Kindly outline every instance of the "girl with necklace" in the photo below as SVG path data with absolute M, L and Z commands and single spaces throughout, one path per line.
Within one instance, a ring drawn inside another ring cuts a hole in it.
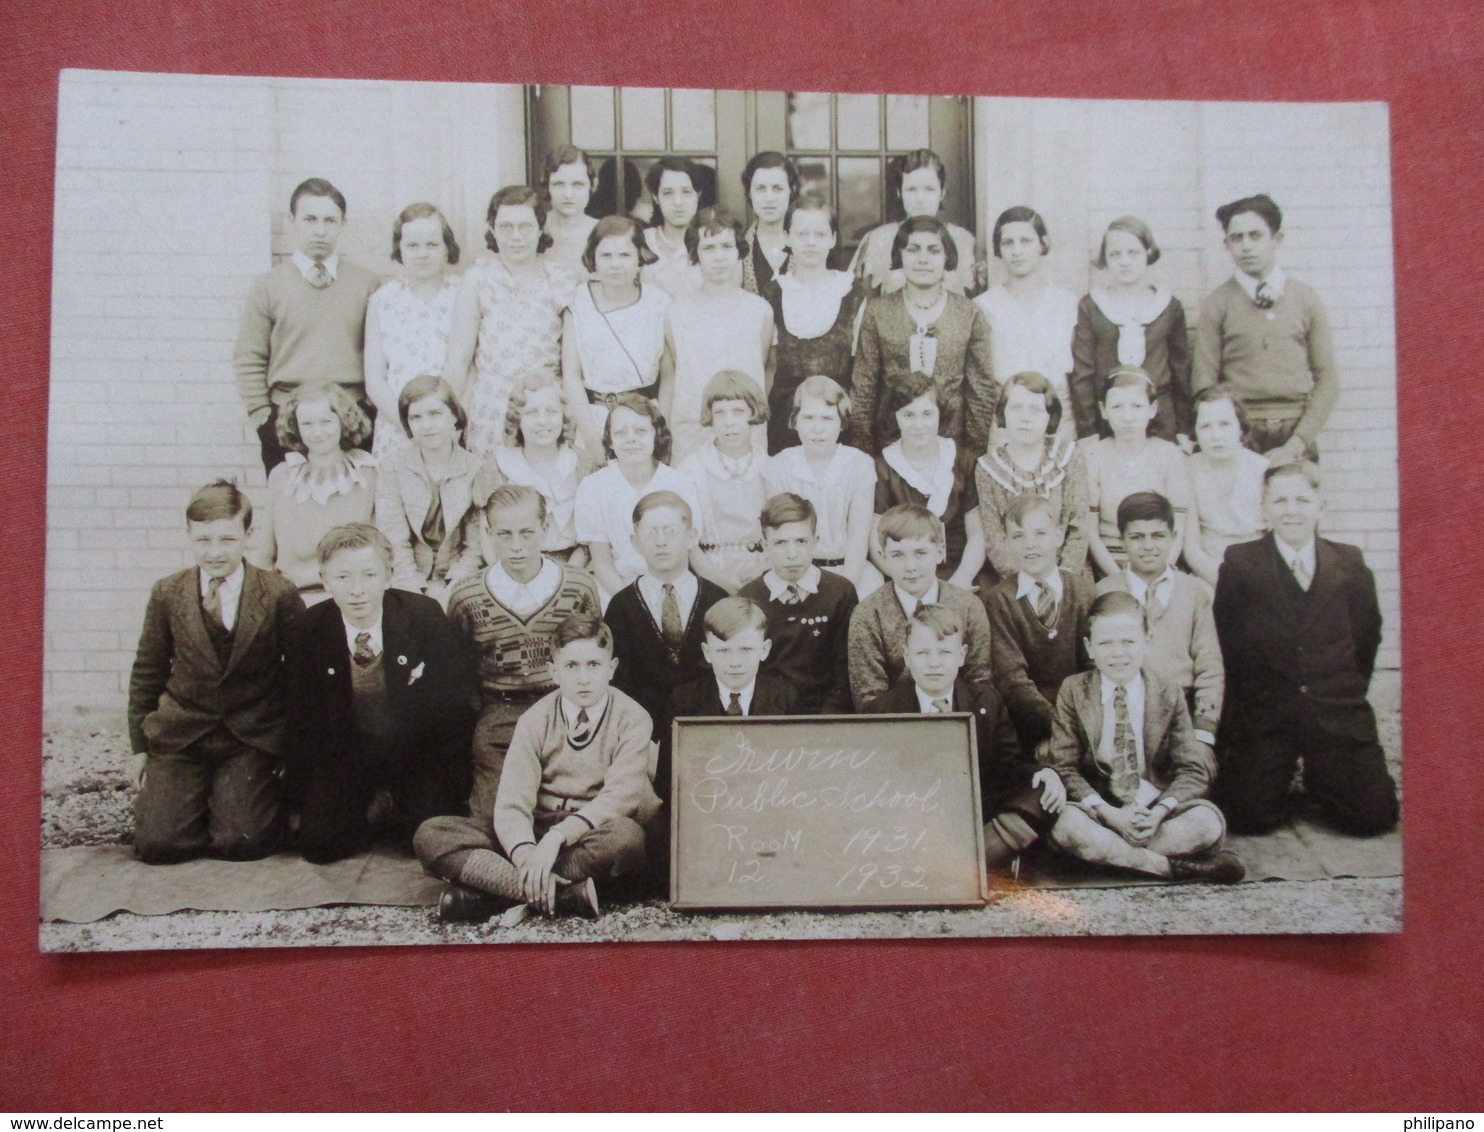
M 874 456 L 898 438 L 895 414 L 888 410 L 889 390 L 915 373 L 931 377 L 939 391 L 940 433 L 978 453 L 986 448 L 998 390 L 993 371 L 989 325 L 973 303 L 946 287 L 946 274 L 958 264 L 958 251 L 944 223 L 933 217 L 915 217 L 900 225 L 893 246 L 892 265 L 903 271 L 905 286 L 895 294 L 871 300 L 866 308 L 852 374 L 852 402 L 857 406 L 849 434 L 850 443 Z

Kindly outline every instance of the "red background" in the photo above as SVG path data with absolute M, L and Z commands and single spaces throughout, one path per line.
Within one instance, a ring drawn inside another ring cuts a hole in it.
M 0 1108 L 49 1111 L 210 1109 L 635 1107 L 1404 1109 L 1418 1112 L 1482 1108 L 1480 830 L 1484 824 L 1477 575 L 1484 387 L 1470 364 L 1484 355 L 1477 282 L 1484 105 L 1484 9 L 1473 3 L 1197 2 L 952 3 L 845 0 L 811 6 L 786 0 L 426 4 L 329 0 L 304 8 L 277 0 L 14 3 L 0 13 L 0 108 L 6 224 L 2 371 L 9 391 L 0 491 L 6 616 L 0 654 L 11 707 L 0 720 L 0 853 L 11 864 L 0 892 Z M 1212 938 L 314 950 L 46 957 L 36 951 L 45 412 L 57 70 L 64 67 L 429 80 L 541 81 L 1053 96 L 1258 100 L 1383 100 L 1391 102 L 1400 373 L 1406 682 L 1406 934 L 1379 938 Z

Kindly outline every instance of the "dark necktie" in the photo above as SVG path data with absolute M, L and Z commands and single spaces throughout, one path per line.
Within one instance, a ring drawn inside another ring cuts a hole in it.
M 951 710 L 951 703 L 949 699 L 945 698 L 937 698 L 932 700 L 932 705 L 935 711 L 939 713 L 949 713 Z
M 360 667 L 366 667 L 376 659 L 376 654 L 371 647 L 371 634 L 364 631 L 357 634 L 355 641 L 355 648 L 353 654 L 353 660 Z
M 323 289 L 331 285 L 332 279 L 325 265 L 321 262 L 316 262 L 313 267 L 308 277 L 308 282 L 317 289 Z
M 425 543 L 435 551 L 439 549 L 446 536 L 446 528 L 443 508 L 440 494 L 435 488 L 429 508 L 422 523 L 420 533 Z
M 1037 582 L 1034 598 L 1034 609 L 1038 618 L 1046 629 L 1053 629 L 1056 619 L 1057 603 L 1054 595 L 1049 585 L 1044 582 Z
M 724 712 L 729 716 L 740 716 L 744 714 L 740 702 L 740 693 L 734 691 L 730 693 L 730 701 Z
M 1110 791 L 1122 805 L 1131 805 L 1136 800 L 1139 781 L 1137 747 L 1130 714 L 1126 686 L 1120 685 L 1116 688 L 1114 704 L 1115 712 L 1114 751 L 1113 766 L 1110 778 Z
M 1268 310 L 1274 306 L 1276 299 L 1267 281 L 1261 281 L 1255 289 L 1255 302 L 1261 309 Z
M 681 648 L 684 637 L 684 627 L 681 620 L 678 599 L 673 583 L 664 583 L 661 613 L 661 635 L 667 647 L 674 652 Z
M 207 590 L 202 599 L 202 606 L 206 615 L 214 626 L 224 632 L 227 630 L 222 610 L 220 591 L 223 579 L 216 577 L 209 577 L 207 585 Z
M 575 748 L 579 748 L 586 745 L 592 737 L 592 730 L 590 720 L 585 709 L 580 709 L 569 737 L 569 744 Z
M 789 583 L 783 596 L 783 602 L 788 605 L 796 605 L 802 602 L 803 598 L 803 593 L 799 586 L 795 583 Z

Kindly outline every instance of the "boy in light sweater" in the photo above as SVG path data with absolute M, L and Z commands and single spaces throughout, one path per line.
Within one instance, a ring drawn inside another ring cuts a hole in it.
M 1127 567 L 1097 583 L 1096 594 L 1120 591 L 1132 594 L 1145 608 L 1148 627 L 1147 667 L 1185 693 L 1195 726 L 1195 738 L 1209 749 L 1213 749 L 1223 701 L 1225 672 L 1214 619 L 1211 595 L 1204 582 L 1171 566 L 1170 553 L 1174 532 L 1174 514 L 1171 502 L 1157 492 L 1137 492 L 1126 497 L 1118 506 L 1117 521 L 1128 558 Z

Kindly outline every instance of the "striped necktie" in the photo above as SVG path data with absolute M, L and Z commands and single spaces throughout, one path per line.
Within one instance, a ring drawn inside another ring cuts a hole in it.
M 1130 805 L 1136 800 L 1139 781 L 1137 746 L 1131 719 L 1126 686 L 1118 685 L 1114 699 L 1115 717 L 1113 770 L 1110 775 L 1110 792 L 1123 805 Z

